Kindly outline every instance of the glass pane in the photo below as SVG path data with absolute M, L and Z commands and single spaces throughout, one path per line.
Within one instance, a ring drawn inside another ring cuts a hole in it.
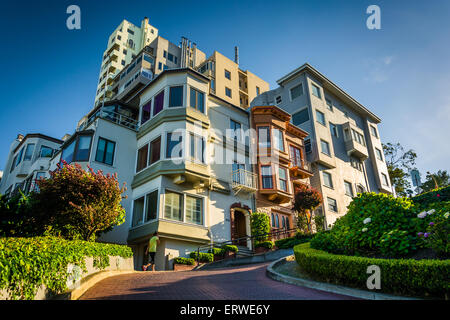
M 197 109 L 201 112 L 203 113 L 204 111 L 204 94 L 200 92 L 197 92 Z
M 45 146 L 42 146 L 40 152 L 40 157 L 52 157 L 53 151 L 53 149 Z
M 151 153 L 150 164 L 152 164 L 157 161 L 160 160 L 161 139 L 161 137 L 158 137 L 158 138 L 151 142 Z
M 168 133 L 167 136 L 167 147 L 166 158 L 175 158 L 182 157 L 182 137 L 181 133 Z
M 28 144 L 26 150 L 24 158 L 24 160 L 31 160 L 34 150 L 35 144 Z
M 151 109 L 151 101 L 148 102 L 148 103 L 143 106 L 142 110 L 141 125 L 150 119 Z
M 70 145 L 63 149 L 65 150 L 62 151 L 61 160 L 67 161 L 65 162 L 69 163 L 72 162 L 74 153 L 75 146 L 75 142 L 77 141 L 73 141 Z
M 189 222 L 199 224 L 203 224 L 202 205 L 202 199 L 189 196 L 186 196 L 186 222 Z
M 196 98 L 196 89 L 195 91 L 192 87 L 190 90 L 190 106 L 194 108 L 196 108 L 197 103 Z
M 91 139 L 91 136 L 80 136 L 79 139 L 78 143 L 78 147 L 76 155 L 76 161 L 85 161 L 89 160 L 89 155 Z
M 163 110 L 164 100 L 164 90 L 158 94 L 155 98 L 154 103 L 154 109 L 153 114 L 154 116 L 159 113 L 159 112 Z
M 271 144 L 270 141 L 270 136 L 269 127 L 259 127 L 258 130 L 258 136 L 259 146 L 263 148 L 269 148 Z
M 182 195 L 175 193 L 167 191 L 166 190 L 165 199 L 165 212 L 164 217 L 168 219 L 174 220 L 181 221 L 183 220 L 182 213 Z
M 104 158 L 106 149 L 106 140 L 100 138 L 98 141 L 97 152 L 96 151 L 96 156 L 95 160 L 99 162 L 104 162 Z
M 146 217 L 145 221 L 153 220 L 157 218 L 158 191 L 155 191 L 147 195 L 147 208 Z
M 132 226 L 135 226 L 141 224 L 143 219 L 144 203 L 144 197 L 142 197 L 134 201 L 133 211 L 133 215 Z
M 169 107 L 173 107 L 182 106 L 183 104 L 183 86 L 179 86 L 175 87 L 171 87 L 170 90 Z
M 147 166 L 148 154 L 148 145 L 145 145 L 138 150 L 137 168 L 136 170 L 137 172 L 143 169 Z
M 292 117 L 292 123 L 295 125 L 299 125 L 309 120 L 309 113 L 307 108 L 295 113 Z
M 115 148 L 115 143 L 108 140 L 106 150 L 105 163 L 109 165 L 111 165 L 113 164 L 113 160 Z

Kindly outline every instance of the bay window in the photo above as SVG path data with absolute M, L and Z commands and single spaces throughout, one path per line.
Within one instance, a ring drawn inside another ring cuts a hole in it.
M 273 185 L 272 168 L 271 166 L 261 166 L 261 173 L 262 185 L 262 189 L 273 189 Z
M 180 133 L 167 133 L 166 150 L 166 158 L 181 158 L 183 149 L 182 142 L 182 134 Z
M 284 146 L 283 135 L 282 131 L 276 128 L 273 128 L 272 131 L 273 136 L 274 140 L 274 148 L 278 150 L 283 152 L 285 151 Z
M 280 190 L 287 192 L 287 178 L 286 169 L 280 167 L 279 170 L 279 176 L 278 178 L 279 182 L 279 186 Z
M 88 135 L 77 135 L 69 145 L 64 148 L 62 152 L 61 159 L 62 160 L 68 163 L 75 161 L 89 161 L 90 148 L 91 144 L 92 136 Z

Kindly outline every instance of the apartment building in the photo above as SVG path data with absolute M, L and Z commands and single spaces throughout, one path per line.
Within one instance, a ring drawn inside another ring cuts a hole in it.
M 269 90 L 269 84 L 254 74 L 247 70 L 242 70 L 239 66 L 239 59 L 237 53 L 237 48 L 235 48 L 236 52 L 234 61 L 216 51 L 202 63 L 198 66 L 197 70 L 211 79 L 211 94 L 215 95 L 228 102 L 236 106 L 239 106 L 244 109 L 248 109 L 252 100 L 257 96 L 262 93 Z
M 19 188 L 26 193 L 37 188 L 35 181 L 38 179 L 50 177 L 48 172 L 51 158 L 55 152 L 64 141 L 38 133 L 24 135 L 19 134 L 15 140 L 11 144 L 8 157 L 3 175 L 0 184 L 0 194 L 8 195 L 16 193 Z
M 103 100 L 108 91 L 108 87 L 116 75 L 136 57 L 134 56 L 158 37 L 158 29 L 149 24 L 149 20 L 146 16 L 141 23 L 141 27 L 138 27 L 124 19 L 120 25 L 116 28 L 108 38 L 108 42 L 107 47 L 103 54 L 96 94 L 94 105 L 96 105 Z
M 276 81 L 280 87 L 262 94 L 252 101 L 252 106 L 267 105 L 275 105 L 292 115 L 291 123 L 309 133 L 304 141 L 307 159 L 311 164 L 313 175 L 310 179 L 311 185 L 319 190 L 323 194 L 324 203 L 314 214 L 325 215 L 326 226 L 332 225 L 336 219 L 345 214 L 353 196 L 362 192 L 374 192 L 393 193 L 383 153 L 379 129 L 380 118 L 341 89 L 309 64 L 305 64 Z
M 276 106 L 255 106 L 251 108 L 251 123 L 257 134 L 257 159 L 254 171 L 258 178 L 258 190 L 256 194 L 256 211 L 266 213 L 270 216 L 272 230 L 287 229 L 295 228 L 296 224 L 295 214 L 292 208 L 295 190 L 295 186 L 299 184 L 309 184 L 309 180 L 313 175 L 306 159 L 304 145 L 304 138 L 308 136 L 308 133 L 290 123 L 291 115 Z

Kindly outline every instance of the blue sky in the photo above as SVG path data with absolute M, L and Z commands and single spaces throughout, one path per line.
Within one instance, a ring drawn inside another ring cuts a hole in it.
M 241 68 L 250 70 L 270 83 L 271 88 L 276 88 L 276 80 L 307 61 L 381 118 L 380 134 L 383 142 L 399 142 L 406 148 L 413 148 L 418 154 L 417 164 L 424 176 L 425 171 L 449 170 L 450 146 L 450 40 L 450 1 L 441 0 L 425 1 L 366 1 L 362 0 L 330 1 L 197 1 L 193 4 L 183 1 L 76 1 L 41 1 L 3 3 L 0 15 L 0 25 L 4 39 L 0 53 L 0 60 L 3 79 L 0 91 L 2 98 L 0 117 L 0 170 L 4 169 L 10 144 L 18 133 L 42 133 L 59 138 L 74 131 L 78 120 L 92 108 L 102 55 L 107 45 L 107 37 L 124 18 L 138 26 L 144 16 L 148 16 L 151 24 L 158 28 L 160 35 L 177 44 L 184 35 L 196 43 L 208 56 L 214 49 L 233 59 L 235 45 L 239 46 Z M 66 27 L 66 7 L 75 3 L 81 7 L 81 30 L 70 31 Z M 376 3 L 381 9 L 381 30 L 369 30 L 366 26 L 366 7 Z

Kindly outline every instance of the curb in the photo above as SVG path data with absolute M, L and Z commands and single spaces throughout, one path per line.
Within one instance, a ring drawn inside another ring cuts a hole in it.
M 418 298 L 405 297 L 392 295 L 382 293 L 370 292 L 362 290 L 321 282 L 300 278 L 293 277 L 281 274 L 275 271 L 275 268 L 277 265 L 281 265 L 287 262 L 285 257 L 275 261 L 268 266 L 266 270 L 266 275 L 270 278 L 274 280 L 308 288 L 349 296 L 351 297 L 369 300 L 423 300 Z
M 89 289 L 102 280 L 114 276 L 121 275 L 139 272 L 140 271 L 128 270 L 122 271 L 101 271 L 90 275 L 82 279 L 80 286 L 74 289 L 58 295 L 52 298 L 52 300 L 77 300 Z

